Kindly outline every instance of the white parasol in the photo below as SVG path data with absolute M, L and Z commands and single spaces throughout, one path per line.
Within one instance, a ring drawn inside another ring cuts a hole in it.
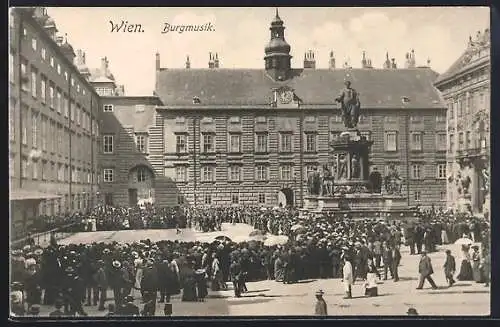
M 291 231 L 305 230 L 304 226 L 303 226 L 300 224 L 295 224 L 297 225 L 293 225 L 291 228 Z
M 265 246 L 284 245 L 288 242 L 288 237 L 283 235 L 278 235 L 280 236 L 272 236 L 266 239 L 264 243 Z
M 470 245 L 474 243 L 471 239 L 467 238 L 463 238 L 465 237 L 461 238 L 458 238 L 460 239 L 456 240 L 454 244 L 459 245 Z

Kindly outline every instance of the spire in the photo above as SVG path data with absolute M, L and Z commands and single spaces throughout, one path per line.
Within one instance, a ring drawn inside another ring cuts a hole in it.
M 271 33 L 269 42 L 265 48 L 265 68 L 270 77 L 276 80 L 286 80 L 290 70 L 292 57 L 290 54 L 291 46 L 286 42 L 284 32 L 285 28 L 283 22 L 279 16 L 278 10 L 276 8 L 276 15 L 271 23 L 270 30 Z
M 362 68 L 367 68 L 366 52 L 364 50 L 362 53 Z
M 186 69 L 190 69 L 190 60 L 189 55 L 187 55 L 186 60 L 185 67 Z
M 333 50 L 330 51 L 329 65 L 329 69 L 333 70 L 334 68 L 335 70 L 335 59 Z

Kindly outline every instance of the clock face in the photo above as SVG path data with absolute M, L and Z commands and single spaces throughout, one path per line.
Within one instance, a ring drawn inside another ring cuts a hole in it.
M 285 91 L 280 94 L 280 99 L 283 104 L 287 104 L 291 102 L 293 98 L 293 95 L 291 91 Z

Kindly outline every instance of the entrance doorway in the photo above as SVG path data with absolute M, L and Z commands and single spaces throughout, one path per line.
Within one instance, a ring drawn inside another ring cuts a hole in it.
M 129 205 L 130 207 L 134 207 L 137 205 L 138 201 L 138 194 L 137 189 L 128 189 L 129 201 Z
M 278 194 L 278 205 L 282 207 L 293 206 L 294 206 L 294 193 L 292 189 L 290 188 L 283 188 Z

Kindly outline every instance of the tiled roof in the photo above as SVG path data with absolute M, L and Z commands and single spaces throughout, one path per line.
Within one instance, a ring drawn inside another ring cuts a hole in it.
M 346 77 L 352 82 L 352 86 L 360 93 L 360 100 L 363 108 L 402 108 L 403 97 L 410 100 L 404 104 L 406 108 L 445 108 L 438 91 L 433 87 L 433 82 L 437 77 L 437 73 L 428 68 L 408 69 L 338 69 L 334 70 L 322 69 L 294 69 L 291 74 L 295 77 L 283 82 L 277 82 L 271 79 L 263 69 L 161 69 L 157 74 L 156 93 L 166 106 L 193 105 L 193 97 L 198 97 L 201 102 L 200 106 L 207 105 L 265 105 L 270 103 L 272 99 L 272 88 L 288 85 L 302 101 L 304 105 L 335 104 L 334 99 L 343 88 Z

